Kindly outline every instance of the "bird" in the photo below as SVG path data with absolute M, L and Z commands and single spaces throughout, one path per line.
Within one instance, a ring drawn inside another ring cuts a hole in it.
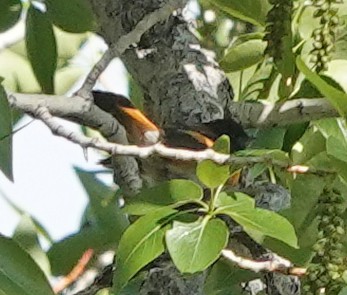
M 159 127 L 142 112 L 133 105 L 129 99 L 122 95 L 104 91 L 92 91 L 94 103 L 97 107 L 110 114 L 125 128 L 129 143 L 141 146 L 148 146 L 159 142 L 168 147 L 199 151 L 212 148 L 216 140 L 222 135 L 228 135 L 231 140 L 231 151 L 234 152 L 245 148 L 250 139 L 240 124 L 229 118 L 221 119 L 205 123 L 186 126 L 186 125 Z M 140 168 L 144 179 L 153 184 L 153 180 L 156 182 L 176 178 L 194 178 L 191 174 L 195 175 L 195 163 L 188 161 L 181 161 L 173 159 L 164 159 L 160 157 L 156 157 L 156 162 L 153 158 L 140 160 Z M 110 160 L 106 160 L 100 162 L 105 165 Z

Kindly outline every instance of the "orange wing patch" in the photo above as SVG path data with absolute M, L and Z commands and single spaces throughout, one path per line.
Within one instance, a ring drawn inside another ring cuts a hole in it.
M 122 111 L 132 118 L 138 123 L 142 130 L 147 131 L 159 131 L 159 128 L 145 116 L 142 112 L 135 108 L 127 107 L 121 107 Z
M 212 148 L 214 144 L 214 141 L 208 137 L 200 133 L 195 131 L 185 130 L 184 132 L 192 137 L 202 144 L 206 146 L 208 148 Z

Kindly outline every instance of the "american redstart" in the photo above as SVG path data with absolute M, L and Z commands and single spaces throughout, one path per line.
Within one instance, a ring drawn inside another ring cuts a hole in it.
M 121 95 L 108 92 L 93 91 L 94 103 L 100 108 L 106 112 L 112 114 L 126 129 L 129 142 L 141 146 L 150 145 L 160 141 L 165 145 L 174 148 L 184 148 L 196 150 L 201 150 L 212 147 L 217 138 L 224 134 L 228 135 L 231 139 L 232 151 L 243 149 L 249 140 L 241 125 L 230 119 L 222 119 L 200 124 L 187 126 L 183 124 L 177 126 L 160 128 L 148 118 L 130 102 L 130 100 Z
M 94 102 L 99 108 L 112 115 L 123 125 L 126 130 L 128 139 L 130 143 L 140 146 L 144 146 L 154 144 L 160 142 L 169 147 L 196 150 L 203 150 L 212 147 L 216 139 L 224 134 L 228 135 L 231 139 L 231 150 L 236 151 L 244 148 L 248 141 L 248 137 L 241 126 L 230 118 L 223 119 L 201 124 L 186 126 L 182 124 L 180 126 L 160 128 L 148 118 L 139 110 L 125 97 L 121 95 L 108 92 L 93 91 Z M 195 166 L 190 162 L 179 161 L 168 159 L 161 159 L 157 166 L 152 158 L 150 161 L 146 160 L 142 160 L 140 164 L 142 172 L 157 180 L 164 180 L 174 178 L 187 178 L 187 174 L 195 173 Z M 102 161 L 103 165 L 108 161 Z

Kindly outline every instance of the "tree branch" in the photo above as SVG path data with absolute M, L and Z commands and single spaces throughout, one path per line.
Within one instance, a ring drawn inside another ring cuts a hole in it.
M 247 128 L 265 128 L 277 126 L 284 126 L 297 123 L 320 119 L 338 117 L 340 116 L 335 109 L 323 98 L 309 99 L 302 98 L 278 103 L 237 102 L 232 102 L 232 109 L 240 113 L 241 125 Z M 114 118 L 93 105 L 91 105 L 79 96 L 74 96 L 70 98 L 63 96 L 58 96 L 35 94 L 29 94 L 12 93 L 8 97 L 11 106 L 17 108 L 26 113 L 33 114 L 38 106 L 46 106 L 52 115 L 70 120 L 90 127 L 99 129 L 101 125 L 114 125 Z M 118 126 L 113 126 L 112 134 L 117 133 Z
M 326 118 L 339 117 L 338 113 L 330 104 L 326 99 L 319 98 L 313 99 L 307 99 L 304 98 L 300 99 L 295 99 L 277 103 L 261 102 L 231 102 L 229 110 L 233 116 L 237 116 L 241 124 L 246 128 L 267 128 L 279 126 L 284 126 L 296 123 L 308 122 L 308 121 Z
M 46 100 L 43 95 L 37 95 L 36 100 L 34 95 L 12 94 L 9 97 L 9 101 L 12 106 L 18 107 L 22 110 L 41 120 L 51 129 L 53 133 L 79 145 L 85 149 L 91 147 L 108 153 L 115 156 L 134 156 L 140 158 L 147 158 L 153 155 L 179 160 L 188 161 L 200 161 L 208 159 L 220 164 L 229 164 L 242 167 L 256 164 L 257 163 L 264 163 L 282 168 L 294 173 L 312 173 L 316 174 L 331 173 L 335 171 L 323 171 L 301 166 L 291 166 L 289 161 L 274 159 L 271 154 L 259 156 L 237 156 L 218 153 L 211 149 L 196 151 L 186 149 L 170 148 L 159 142 L 153 145 L 140 147 L 141 146 L 104 142 L 97 138 L 90 138 L 78 133 L 72 132 L 66 129 L 54 119 L 54 114 L 63 114 L 66 107 L 69 111 L 64 112 L 65 117 L 70 119 L 74 118 L 78 121 L 83 121 L 89 123 L 93 123 L 95 129 L 95 123 L 93 119 L 89 120 L 81 113 L 75 111 L 85 109 L 82 107 L 88 103 L 84 99 L 76 97 L 75 103 L 69 109 L 69 104 L 66 105 L 63 103 L 67 98 L 60 96 L 53 98 L 55 96 L 48 96 Z M 104 113 L 95 106 L 93 111 Z M 79 98 L 82 106 L 75 106 Z M 112 122 L 115 119 L 111 118 Z
M 159 22 L 164 21 L 176 10 L 185 6 L 188 0 L 170 0 L 162 7 L 147 15 L 140 21 L 138 23 L 132 31 L 127 34 L 120 37 L 117 42 L 110 47 L 104 54 L 101 59 L 97 62 L 86 78 L 84 83 L 81 88 L 77 91 L 77 95 L 86 98 L 90 98 L 90 93 L 96 81 L 100 75 L 108 65 L 112 59 L 116 57 L 120 57 L 132 44 L 137 44 L 140 40 L 143 34 Z
M 288 260 L 275 254 L 272 254 L 272 258 L 268 260 L 264 261 L 256 261 L 238 256 L 230 249 L 222 249 L 222 255 L 227 259 L 236 264 L 241 268 L 250 270 L 256 272 L 260 272 L 264 271 L 269 272 L 276 272 L 284 274 L 289 275 L 301 276 L 306 274 L 306 269 L 302 268 L 294 267 L 292 263 Z

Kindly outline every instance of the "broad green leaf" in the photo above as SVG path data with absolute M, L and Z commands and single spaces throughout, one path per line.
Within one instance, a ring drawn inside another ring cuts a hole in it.
M 47 253 L 51 266 L 51 273 L 56 276 L 68 274 L 73 268 L 86 250 L 91 249 L 98 251 L 105 251 L 116 246 L 118 242 L 117 238 L 118 232 L 118 228 L 110 229 L 91 224 L 83 228 L 78 232 L 67 237 L 53 244 Z
M 343 119 L 337 118 L 331 118 L 329 119 L 322 119 L 314 122 L 314 126 L 318 128 L 318 129 L 326 139 L 327 139 L 332 136 L 341 141 L 345 140 L 347 131 L 346 124 Z
M 209 0 L 210 3 L 215 6 L 234 17 L 241 19 L 241 20 L 249 22 L 255 25 L 262 26 L 265 24 L 266 15 L 268 11 L 270 6 L 267 0 L 242 0 L 244 1 L 236 0 L 212 0 L 214 1 Z
M 329 157 L 332 164 L 337 172 L 339 177 L 341 177 L 346 184 L 347 184 L 347 167 L 346 162 L 342 161 L 339 160 L 332 156 Z
M 215 188 L 219 186 L 224 184 L 230 176 L 230 165 L 220 165 L 210 160 L 205 160 L 197 164 L 196 170 L 196 174 L 201 183 L 205 185 L 209 188 Z M 227 135 L 223 135 L 217 139 L 213 146 L 213 148 L 216 152 L 228 154 L 230 153 L 230 139 Z
M 45 274 L 50 275 L 50 268 L 49 261 L 46 254 L 41 247 L 39 241 L 37 228 L 34 222 L 31 217 L 27 215 L 23 215 L 18 225 L 17 226 L 12 238 L 25 250 L 28 252 L 33 259 L 40 267 L 44 272 Z
M 300 229 L 301 229 L 307 224 L 307 220 L 309 216 L 314 210 L 317 204 L 318 199 L 324 188 L 326 184 L 320 177 L 313 175 L 296 175 L 298 176 L 289 183 L 291 194 L 291 207 L 287 209 L 282 212 L 285 217 L 293 224 L 298 234 L 301 234 Z
M 283 146 L 282 149 L 287 152 L 290 152 L 293 146 L 303 135 L 306 131 L 309 125 L 309 122 L 304 122 L 306 123 L 302 123 L 292 124 L 287 127 L 283 142 Z
M 82 0 L 46 0 L 47 12 L 51 20 L 55 25 L 59 27 L 65 31 L 73 33 L 78 33 L 95 30 L 95 26 L 94 15 L 92 10 L 88 1 Z
M 24 92 L 37 93 L 41 91 L 41 89 L 35 77 L 31 66 L 28 60 L 24 57 L 20 55 L 15 53 L 8 49 L 4 49 L 0 54 L 0 75 L 6 79 L 2 83 L 5 89 L 12 92 Z
M 0 235 L 0 294 L 5 295 L 54 295 L 54 294 L 44 274 L 27 252 L 26 252 L 16 243 L 13 240 Z
M 291 157 L 293 161 L 293 164 L 304 164 L 316 155 L 326 150 L 326 141 L 324 137 L 320 131 L 315 128 L 311 128 L 306 131 L 302 137 L 293 147 L 291 153 Z
M 252 144 L 251 148 L 273 149 L 281 149 L 283 145 L 284 137 L 286 130 L 287 129 L 283 128 L 277 127 L 278 128 L 265 129 L 261 130 L 257 133 L 255 141 Z
M 122 234 L 129 223 L 126 217 L 119 207 L 113 191 L 105 185 L 95 178 L 94 174 L 75 168 L 76 172 L 88 194 L 89 200 L 89 206 L 91 213 L 91 220 L 78 232 L 52 245 L 48 252 L 48 256 L 50 260 L 53 275 L 59 275 L 68 273 L 76 264 L 84 252 L 90 248 L 99 251 L 115 247 L 118 243 Z
M 13 180 L 12 163 L 12 121 L 10 108 L 8 103 L 7 96 L 4 89 L 0 83 L 0 170 L 11 180 Z
M 219 196 L 216 203 L 219 208 L 216 211 L 217 214 L 224 214 L 228 215 L 243 227 L 246 232 L 254 231 L 266 236 L 268 236 L 282 241 L 295 248 L 297 247 L 297 238 L 293 227 L 289 221 L 277 213 L 263 209 L 254 207 L 254 199 L 242 193 L 234 193 L 235 197 L 229 196 L 225 194 Z
M 22 9 L 22 2 L 19 0 L 2 0 L 1 2 L 0 17 L 0 32 L 3 32 L 14 26 L 19 19 L 21 15 Z
M 54 93 L 54 76 L 57 64 L 57 51 L 55 38 L 52 24 L 48 18 L 47 14 L 40 11 L 32 5 L 29 6 L 26 21 L 26 45 L 28 57 L 36 77 L 44 93 Z
M 264 61 L 262 64 L 257 66 L 256 70 L 249 80 L 244 82 L 246 85 L 242 92 L 240 99 L 243 100 L 252 100 L 265 99 L 269 98 L 270 92 L 272 88 L 274 82 L 277 76 L 277 70 L 275 70 L 274 65 Z M 244 75 L 241 76 L 244 77 Z
M 327 147 L 326 145 L 327 150 L 327 154 L 334 157 L 339 160 L 345 162 L 347 162 L 347 144 L 346 140 L 340 140 L 333 136 L 330 136 L 327 140 Z
M 340 291 L 338 295 L 347 295 L 347 286 L 341 289 L 343 290 Z
M 341 116 L 346 117 L 347 113 L 347 94 L 335 88 L 330 85 L 315 73 L 310 70 L 301 59 L 298 55 L 296 62 L 298 68 L 305 76 L 320 92 L 331 104 L 339 113 Z
M 113 229 L 114 239 L 118 241 L 126 227 L 129 225 L 128 219 L 118 206 L 118 201 L 115 197 L 115 192 L 96 178 L 94 174 L 90 172 L 85 171 L 75 168 L 75 170 L 81 181 L 88 195 L 91 208 L 94 217 L 96 221 L 99 226 L 104 228 Z
M 214 143 L 213 148 L 216 152 L 228 154 L 230 153 L 230 137 L 226 135 L 223 135 L 218 138 L 217 139 Z
M 134 278 L 130 280 L 128 284 L 124 287 L 120 293 L 120 295 L 133 295 L 140 294 L 140 290 L 143 285 L 144 282 L 147 277 L 147 271 L 143 271 L 139 273 L 134 277 Z M 97 293 L 97 295 L 102 295 L 98 293 Z M 110 292 L 109 295 L 112 295 Z
M 164 241 L 165 232 L 170 227 L 169 223 L 171 218 L 175 215 L 177 211 L 169 208 L 162 208 L 164 209 L 157 210 L 138 219 L 125 231 L 120 241 L 117 253 L 116 268 L 113 281 L 113 291 L 116 295 L 139 270 L 164 252 L 165 248 Z
M 308 161 L 306 163 L 307 166 L 323 171 L 334 171 L 334 167 L 329 156 L 328 156 L 327 152 L 323 152 L 319 153 L 313 157 Z
M 256 65 L 251 67 L 244 70 L 245 71 L 233 72 L 227 73 L 226 75 L 232 87 L 234 94 L 234 100 L 236 101 L 240 101 L 244 99 L 243 92 L 249 80 L 253 78 L 257 69 Z
M 129 201 L 124 209 L 125 212 L 130 214 L 137 215 L 141 215 L 149 213 L 154 210 L 174 204 L 179 205 L 192 201 L 197 200 L 201 200 L 203 196 L 203 191 L 201 187 L 197 184 L 191 181 L 187 180 L 179 179 L 167 181 L 156 186 L 147 189 L 143 189 L 139 194 Z
M 246 69 L 259 62 L 264 58 L 264 51 L 266 47 L 266 42 L 259 40 L 250 40 L 241 44 L 233 46 L 228 49 L 226 54 L 220 62 L 221 67 L 227 72 L 238 71 Z
M 168 230 L 166 234 L 166 242 L 168 250 L 173 261 L 177 268 L 183 273 L 193 273 L 201 271 L 205 269 L 215 261 L 219 256 L 221 252 L 226 245 L 228 240 L 228 228 L 222 220 L 218 219 L 212 219 L 208 216 L 204 217 L 195 222 L 189 223 L 185 223 L 177 221 L 174 222 L 172 229 Z
M 206 185 L 209 188 L 215 188 L 219 186 L 224 184 L 226 182 L 230 175 L 230 169 L 229 165 L 219 165 L 214 162 L 211 160 L 205 160 L 197 164 L 197 168 L 196 173 L 198 177 L 202 184 Z
M 242 282 L 249 281 L 257 277 L 255 273 L 253 272 L 241 269 L 225 259 L 219 259 L 213 266 L 206 280 L 204 287 L 204 295 L 235 295 L 242 294 L 244 290 L 241 285 Z
M 305 79 L 300 83 L 300 88 L 298 92 L 292 97 L 292 99 L 311 98 L 317 98 L 322 97 L 322 95 L 319 91 L 309 80 Z M 335 88 L 339 90 L 343 91 L 343 89 L 337 80 L 335 80 L 332 77 L 328 76 L 329 72 L 329 69 L 327 73 L 326 71 L 324 75 L 320 73 L 318 74 L 320 78 L 324 80 L 326 83 Z M 331 75 L 334 76 L 335 72 L 331 70 Z M 344 68 L 345 70 L 345 65 Z

